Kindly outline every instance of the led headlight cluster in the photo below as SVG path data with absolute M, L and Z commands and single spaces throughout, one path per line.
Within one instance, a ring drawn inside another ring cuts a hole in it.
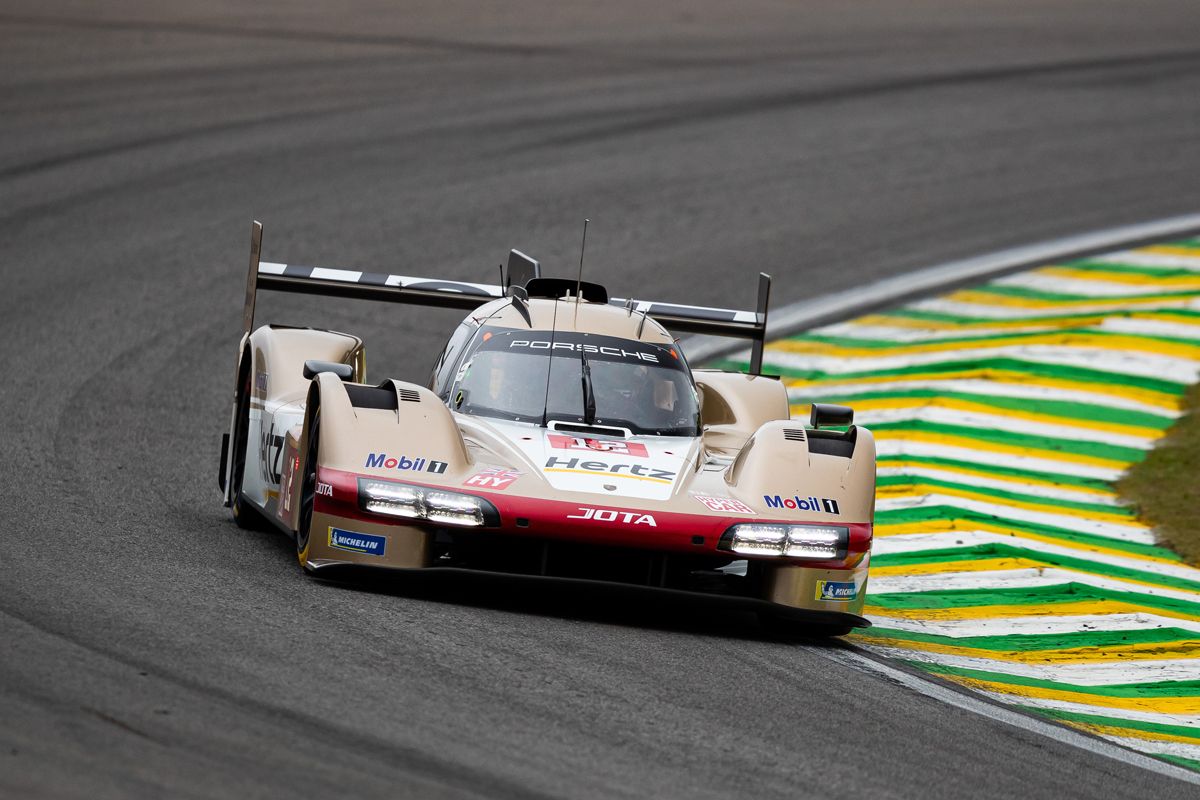
M 499 515 L 494 505 L 485 499 L 473 495 L 375 479 L 359 478 L 358 483 L 359 506 L 365 511 L 382 515 L 426 521 L 437 524 L 472 527 L 499 525 Z
M 841 526 L 797 525 L 777 523 L 766 524 L 740 523 L 728 529 L 721 538 L 718 548 L 743 555 L 776 556 L 822 560 L 831 560 L 843 558 L 848 550 L 849 528 Z

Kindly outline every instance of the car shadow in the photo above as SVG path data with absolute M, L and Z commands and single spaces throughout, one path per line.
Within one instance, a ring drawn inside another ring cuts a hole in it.
M 397 570 L 342 565 L 324 568 L 309 579 L 336 589 L 560 619 L 722 638 L 836 649 L 854 647 L 840 637 L 813 634 L 797 622 L 786 627 L 764 624 L 756 611 L 766 604 L 742 598 L 666 590 L 652 587 L 591 580 L 574 580 L 478 571 L 429 569 Z M 295 547 L 292 539 L 264 528 L 255 544 L 290 562 L 289 569 L 295 569 Z
M 742 598 L 670 591 L 649 587 L 597 581 L 585 581 L 485 572 L 426 570 L 385 570 L 353 568 L 325 568 L 312 579 L 339 589 L 561 619 L 706 636 L 840 649 L 849 646 L 838 637 L 815 635 L 798 621 L 783 628 L 763 624 L 752 605 L 762 605 Z

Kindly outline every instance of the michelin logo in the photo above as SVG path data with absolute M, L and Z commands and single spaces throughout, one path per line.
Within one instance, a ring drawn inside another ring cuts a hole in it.
M 348 531 L 336 528 L 330 526 L 328 543 L 330 547 L 341 550 L 375 556 L 384 556 L 386 548 L 386 537 L 382 536 Z
M 854 582 L 843 582 L 818 580 L 816 586 L 816 600 L 827 601 L 848 602 L 857 599 L 857 588 Z
M 446 472 L 448 466 L 446 462 L 416 458 L 411 459 L 404 456 L 397 457 L 389 456 L 385 453 L 369 453 L 365 461 L 365 468 L 386 469 L 391 469 L 403 471 L 423 471 L 436 474 L 441 474 Z

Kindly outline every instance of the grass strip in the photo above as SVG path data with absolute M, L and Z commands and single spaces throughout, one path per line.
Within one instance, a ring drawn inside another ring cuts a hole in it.
M 1186 412 L 1150 452 L 1118 482 L 1117 487 L 1122 497 L 1132 503 L 1140 517 L 1155 528 L 1162 541 L 1180 554 L 1191 564 L 1200 565 L 1200 526 L 1197 513 L 1200 502 L 1200 422 L 1200 385 L 1188 391 Z

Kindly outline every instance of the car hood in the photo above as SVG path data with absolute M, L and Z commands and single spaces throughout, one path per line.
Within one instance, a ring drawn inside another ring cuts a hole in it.
M 650 500 L 667 500 L 676 494 L 680 485 L 695 468 L 700 452 L 700 439 L 696 437 L 635 436 L 628 438 L 600 436 L 481 417 L 455 414 L 456 420 L 478 464 L 512 470 L 538 479 L 554 490 L 600 495 L 611 498 L 634 498 Z

